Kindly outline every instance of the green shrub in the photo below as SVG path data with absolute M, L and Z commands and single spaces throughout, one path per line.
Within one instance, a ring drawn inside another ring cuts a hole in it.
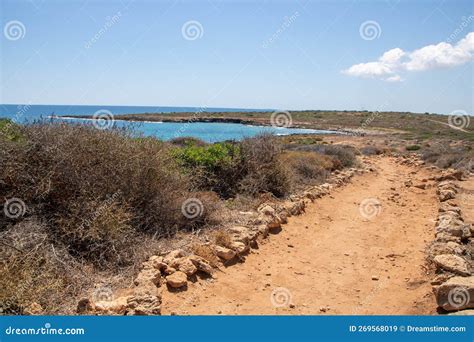
M 205 146 L 197 146 L 193 145 L 182 148 L 173 149 L 172 153 L 191 178 L 195 187 L 199 189 L 214 191 L 224 197 L 232 196 L 235 190 L 235 184 L 238 177 L 239 149 L 238 145 L 229 143 L 216 143 L 216 144 Z
M 20 127 L 11 120 L 9 119 L 1 119 L 0 117 L 0 140 L 2 139 L 10 141 L 17 142 L 22 140 L 22 135 L 20 131 Z
M 281 149 L 273 136 L 263 135 L 253 138 L 248 138 L 239 143 L 222 142 L 206 146 L 190 146 L 174 149 L 172 153 L 193 180 L 196 187 L 203 190 L 209 190 L 217 192 L 221 197 L 228 198 L 234 196 L 238 193 L 243 193 L 254 196 L 263 192 L 270 192 L 277 196 L 282 196 L 288 192 L 290 185 L 289 176 L 279 159 Z

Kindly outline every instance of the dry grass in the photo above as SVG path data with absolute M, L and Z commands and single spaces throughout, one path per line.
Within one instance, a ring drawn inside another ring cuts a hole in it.
M 211 247 L 207 245 L 197 244 L 191 246 L 191 250 L 195 255 L 199 256 L 208 261 L 211 266 L 216 267 L 219 265 L 219 259 L 215 254 Z
M 232 239 L 229 233 L 226 231 L 222 229 L 218 229 L 220 230 L 216 230 L 213 234 L 213 239 L 215 244 L 223 247 L 230 248 L 232 243 Z

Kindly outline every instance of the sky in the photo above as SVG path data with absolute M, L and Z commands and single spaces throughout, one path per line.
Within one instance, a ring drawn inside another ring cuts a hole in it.
M 435 1 L 397 0 L 363 1 L 246 1 L 202 0 L 188 1 L 114 0 L 2 0 L 0 6 L 0 22 L 3 33 L 0 37 L 0 103 L 23 104 L 141 105 L 148 106 L 198 106 L 209 107 L 338 110 L 384 110 L 441 113 L 447 114 L 460 110 L 474 114 L 474 0 Z

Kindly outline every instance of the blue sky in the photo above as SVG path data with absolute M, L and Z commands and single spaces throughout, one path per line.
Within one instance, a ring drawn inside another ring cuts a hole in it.
M 383 110 L 447 113 L 460 109 L 472 114 L 474 110 L 473 40 L 465 39 L 463 45 L 457 43 L 474 31 L 474 1 L 397 1 L 218 1 L 70 0 L 2 0 L 1 7 L 1 103 L 131 105 L 188 106 L 296 109 Z M 401 53 L 388 63 L 381 57 L 387 50 Z

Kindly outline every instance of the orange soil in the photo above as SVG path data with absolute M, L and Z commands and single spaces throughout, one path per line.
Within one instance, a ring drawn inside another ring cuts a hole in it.
M 244 262 L 222 269 L 212 281 L 200 279 L 189 285 L 187 291 L 177 292 L 163 292 L 162 314 L 227 314 L 232 315 L 277 314 L 308 315 L 313 314 L 435 314 L 435 304 L 431 289 L 430 280 L 432 276 L 425 266 L 425 248 L 434 236 L 434 226 L 438 205 L 434 185 L 425 190 L 413 187 L 405 188 L 404 182 L 411 178 L 415 184 L 431 175 L 426 169 L 397 164 L 393 158 L 375 156 L 373 163 L 378 172 L 355 176 L 350 184 L 332 191 L 330 195 L 317 200 L 308 206 L 304 215 L 291 217 L 280 233 L 271 236 L 261 242 L 259 248 L 252 250 Z M 368 198 L 380 200 L 381 209 L 377 216 L 370 219 L 362 217 L 359 207 L 360 203 Z M 279 295 L 272 297 L 276 292 L 280 291 Z

